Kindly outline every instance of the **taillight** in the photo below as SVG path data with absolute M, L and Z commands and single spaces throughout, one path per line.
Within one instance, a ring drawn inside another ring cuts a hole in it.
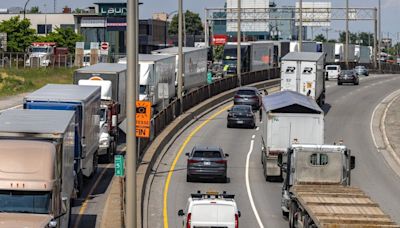
M 189 159 L 188 161 L 188 165 L 189 164 L 199 163 L 201 161 Z
M 276 150 L 269 150 L 268 153 L 270 156 L 277 156 L 282 153 L 282 151 Z
M 191 228 L 191 213 L 188 213 L 187 217 L 186 228 Z
M 239 218 L 238 214 L 235 214 L 235 228 L 238 228 L 239 226 L 239 220 L 238 222 Z
M 225 160 L 219 160 L 214 162 L 217 162 L 215 163 L 221 164 L 225 164 L 228 162 Z
M 242 97 L 238 95 L 235 95 L 234 98 L 239 99 Z

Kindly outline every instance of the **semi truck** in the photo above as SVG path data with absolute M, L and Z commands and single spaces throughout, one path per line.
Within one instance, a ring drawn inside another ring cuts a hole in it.
M 283 215 L 288 217 L 289 227 L 390 227 L 400 227 L 366 194 L 359 188 L 350 186 L 351 182 L 351 172 L 355 167 L 355 157 L 351 155 L 351 150 L 343 145 L 299 144 L 294 144 L 288 148 L 288 153 L 285 160 L 283 155 L 279 155 L 279 164 L 285 172 L 284 183 L 282 189 L 282 193 L 281 206 Z
M 119 129 L 119 125 L 126 117 L 126 65 L 113 63 L 99 63 L 94 65 L 78 69 L 74 72 L 73 83 L 77 85 L 96 86 L 101 86 L 101 108 L 99 126 L 100 131 L 99 142 L 99 150 L 98 154 L 103 161 L 108 163 L 113 161 L 114 155 L 116 152 L 118 142 L 120 138 Z
M 183 91 L 188 92 L 196 88 L 207 84 L 207 58 L 208 48 L 183 47 Z M 171 47 L 169 48 L 161 49 L 153 51 L 152 50 L 152 54 L 159 55 L 176 56 L 176 66 L 175 71 L 177 76 L 179 66 L 178 61 L 179 56 L 178 53 L 178 47 Z M 177 85 L 177 82 L 174 83 Z
M 43 228 L 54 227 L 59 227 L 68 228 L 71 214 L 71 202 L 76 196 L 74 186 L 74 160 L 75 116 L 73 111 L 33 110 L 7 110 L 0 115 L 0 196 L 0 227 L 39 227 Z
M 83 177 L 92 177 L 97 170 L 98 164 L 99 134 L 100 108 L 101 88 L 96 86 L 63 85 L 59 84 L 47 84 L 47 85 L 33 92 L 25 97 L 23 105 L 24 109 L 53 110 L 71 110 L 75 112 L 75 129 L 74 168 L 76 173 L 78 194 L 80 196 L 83 189 Z
M 291 52 L 286 55 L 282 58 L 281 75 L 281 91 L 295 91 L 304 95 L 312 97 L 321 107 L 325 102 L 325 80 L 324 73 L 325 55 L 324 53 L 310 52 Z
M 335 62 L 344 62 L 344 47 L 343 43 L 335 43 Z
M 302 48 L 301 52 L 316 52 L 317 50 L 317 43 L 314 41 L 303 41 L 302 44 Z M 290 41 L 290 52 L 299 52 L 299 42 L 297 41 Z
M 293 91 L 284 91 L 263 97 L 261 132 L 261 161 L 263 165 L 264 175 L 267 181 L 282 180 L 282 173 L 281 169 L 278 165 L 278 155 L 287 153 L 287 149 L 295 139 L 305 143 L 317 143 L 322 144 L 324 139 L 324 113 L 314 100 L 310 98 Z
M 371 62 L 371 55 L 370 48 L 367 46 L 361 46 L 360 44 L 357 57 L 357 62 L 359 63 L 363 63 L 367 64 Z
M 335 61 L 335 43 L 327 43 L 317 42 L 317 52 L 320 52 L 325 53 L 325 62 L 328 63 L 334 63 Z
M 154 114 L 160 111 L 169 104 L 170 100 L 172 100 L 176 95 L 175 85 L 176 79 L 175 71 L 176 67 L 176 63 L 175 56 L 165 55 L 139 54 L 139 64 L 140 82 L 139 99 L 151 101 Z M 121 58 L 118 63 L 122 64 L 126 64 L 126 58 Z
M 245 42 L 241 43 L 241 72 L 248 72 L 259 71 L 274 68 L 274 43 L 270 42 L 258 41 L 256 42 Z M 237 72 L 237 42 L 229 42 L 224 46 L 223 63 L 224 66 L 228 66 L 228 70 L 226 72 L 227 75 L 235 75 Z
M 53 42 L 33 42 L 28 49 L 29 55 L 25 62 L 25 66 L 30 67 L 47 67 L 53 64 L 56 66 L 63 66 L 67 64 L 68 60 L 68 48 L 61 47 L 57 47 L 57 43 Z

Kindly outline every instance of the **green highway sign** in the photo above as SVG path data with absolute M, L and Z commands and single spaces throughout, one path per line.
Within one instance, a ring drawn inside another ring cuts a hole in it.
M 115 162 L 115 176 L 120 176 L 120 177 L 124 176 L 124 157 L 121 155 L 116 155 L 114 156 Z

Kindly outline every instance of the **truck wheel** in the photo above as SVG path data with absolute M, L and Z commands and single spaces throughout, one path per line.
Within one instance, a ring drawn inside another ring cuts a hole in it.
M 286 218 L 288 218 L 289 214 L 290 213 L 282 210 L 282 216 Z
M 91 178 L 97 173 L 98 167 L 98 152 L 96 151 L 93 155 L 93 169 L 91 174 L 90 177 Z
M 83 185 L 84 180 L 82 172 L 80 172 L 78 173 L 76 179 L 77 177 L 76 186 L 77 184 L 76 188 L 78 191 L 77 196 L 80 197 L 82 196 L 83 190 Z
M 290 209 L 289 214 L 289 228 L 295 228 L 296 226 L 295 227 L 296 221 L 295 214 L 297 211 L 297 204 L 295 202 L 291 202 L 291 205 L 289 211 Z
M 193 178 L 189 175 L 187 175 L 186 180 L 188 182 L 192 182 L 193 180 Z

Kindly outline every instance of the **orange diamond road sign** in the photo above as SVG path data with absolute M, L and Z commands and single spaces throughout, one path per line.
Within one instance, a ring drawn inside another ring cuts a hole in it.
M 136 127 L 136 137 L 141 138 L 149 138 L 150 136 L 150 129 L 147 127 Z
M 136 126 L 139 127 L 150 127 L 151 113 L 151 102 L 149 101 L 136 101 Z

